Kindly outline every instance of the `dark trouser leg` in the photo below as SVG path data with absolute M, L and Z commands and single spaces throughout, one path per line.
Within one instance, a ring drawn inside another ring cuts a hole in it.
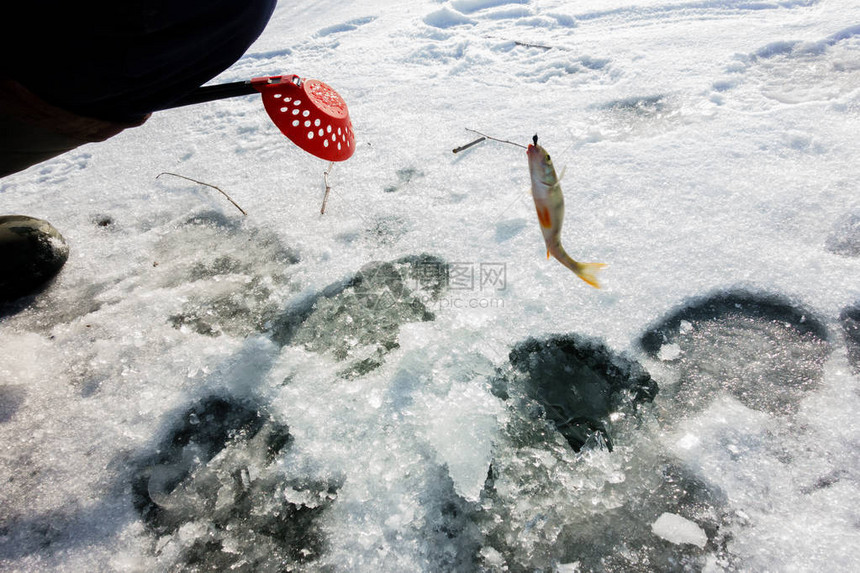
M 0 177 L 17 172 L 83 145 L 86 141 L 50 131 L 41 127 L 30 124 L 4 114 L 0 113 Z

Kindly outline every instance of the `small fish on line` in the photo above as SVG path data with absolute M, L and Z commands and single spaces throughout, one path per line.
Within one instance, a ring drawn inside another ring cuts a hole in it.
M 549 154 L 538 143 L 538 136 L 534 135 L 532 144 L 527 146 L 527 153 L 531 183 L 531 189 L 541 229 L 547 248 L 547 259 L 551 255 L 568 268 L 584 281 L 595 288 L 601 288 L 595 275 L 607 265 L 601 263 L 584 263 L 573 260 L 565 251 L 561 244 L 561 232 L 564 214 L 564 201 L 559 180 Z

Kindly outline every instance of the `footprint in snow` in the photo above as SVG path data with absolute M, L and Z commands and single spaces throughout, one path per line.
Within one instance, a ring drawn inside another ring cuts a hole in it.
M 354 19 L 338 24 L 323 28 L 317 31 L 315 35 L 317 37 L 323 37 L 353 31 L 376 20 L 377 16 L 368 16 Z

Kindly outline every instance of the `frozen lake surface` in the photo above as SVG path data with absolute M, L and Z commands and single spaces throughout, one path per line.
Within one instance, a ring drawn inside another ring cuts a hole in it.
M 357 139 L 354 158 L 334 167 L 326 215 L 320 216 L 325 164 L 291 145 L 269 121 L 258 98 L 238 98 L 155 114 L 146 125 L 0 180 L 0 212 L 47 218 L 71 244 L 71 257 L 54 285 L 24 308 L 5 307 L 0 322 L 0 569 L 11 571 L 854 571 L 860 546 L 860 162 L 860 3 L 846 0 L 460 0 L 327 2 L 281 3 L 263 37 L 215 83 L 290 72 L 326 81 L 348 101 Z M 598 291 L 553 260 L 548 261 L 531 200 L 525 152 L 490 141 L 455 155 L 450 150 L 475 138 L 466 127 L 525 144 L 535 132 L 565 175 L 564 247 L 575 259 L 608 263 Z M 222 188 L 249 213 L 245 218 L 215 190 L 160 173 L 178 173 Z

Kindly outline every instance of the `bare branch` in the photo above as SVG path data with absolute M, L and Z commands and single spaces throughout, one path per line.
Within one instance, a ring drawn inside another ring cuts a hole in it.
M 480 138 L 462 146 L 453 149 L 453 153 L 457 153 L 468 149 L 486 140 L 487 138 L 482 136 Z
M 156 176 L 156 179 L 163 175 L 169 175 L 184 179 L 189 181 L 215 189 L 227 198 L 243 215 L 247 216 L 247 212 L 238 205 L 228 194 L 218 187 L 207 183 L 203 182 L 181 175 L 169 172 L 163 172 Z
M 320 212 L 321 215 L 324 215 L 327 202 L 331 189 L 328 178 L 334 165 L 333 160 L 329 165 L 328 169 L 324 172 L 324 176 L 325 192 Z

